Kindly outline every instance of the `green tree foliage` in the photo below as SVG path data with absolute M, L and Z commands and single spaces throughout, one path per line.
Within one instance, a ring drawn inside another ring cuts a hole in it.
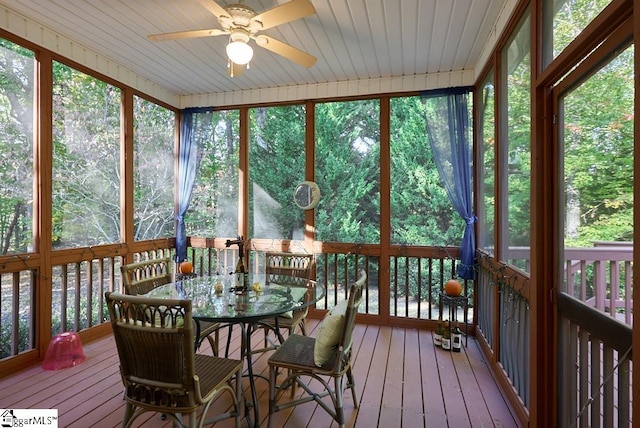
M 174 168 L 175 132 L 175 114 L 167 109 L 138 97 L 134 97 L 134 240 L 154 239 L 159 237 L 170 236 L 174 235 Z
M 615 241 L 633 241 L 633 150 L 634 146 L 633 119 L 634 76 L 633 71 L 633 47 L 629 47 L 595 74 L 586 80 L 566 97 L 564 103 L 564 141 L 565 145 L 564 164 L 566 193 L 571 192 L 579 207 L 579 227 L 568 230 L 565 244 L 569 246 L 591 246 L 596 240 Z
M 321 190 L 323 197 L 316 211 L 317 239 L 323 241 L 363 243 L 379 243 L 380 239 L 379 223 L 380 217 L 380 183 L 379 162 L 380 144 L 379 103 L 377 99 L 360 101 L 325 103 L 316 105 L 315 133 L 316 137 L 316 180 Z
M 553 28 L 551 32 L 553 41 L 551 45 L 553 50 L 552 54 L 554 58 L 576 38 L 580 33 L 605 7 L 611 3 L 611 0 L 556 0 L 544 2 L 546 7 L 553 7 Z
M 488 251 L 492 252 L 495 245 L 495 193 L 496 189 L 495 182 L 495 120 L 494 116 L 495 100 L 495 90 L 493 81 L 494 77 L 492 72 L 483 84 L 482 91 L 482 99 L 478 108 L 480 115 L 478 122 L 480 128 L 477 133 L 481 138 L 478 149 L 480 153 L 481 164 L 477 166 L 480 179 L 475 189 L 480 204 L 478 208 L 479 224 L 479 232 L 478 247 Z
M 120 238 L 120 125 L 121 93 L 119 89 L 58 62 L 54 62 L 53 113 L 53 237 L 54 247 L 71 247 L 118 242 Z
M 120 119 L 121 97 L 120 90 L 58 62 L 54 62 L 53 126 L 53 201 L 52 223 L 54 245 L 70 247 L 120 241 L 120 148 L 121 134 Z M 31 249 L 34 163 L 34 144 L 33 139 L 34 53 L 7 41 L 0 40 L 0 201 L 0 254 L 27 252 Z M 170 149 L 162 156 L 137 156 L 147 163 L 136 163 L 137 173 L 151 172 L 159 173 L 159 160 L 166 167 L 164 176 L 147 182 L 148 186 L 134 195 L 136 205 L 135 234 L 137 240 L 171 235 L 173 231 L 173 142 L 175 125 L 172 113 L 150 103 L 149 108 L 137 111 L 135 127 L 138 146 L 155 146 L 157 153 L 160 142 Z
M 528 15 L 520 24 L 520 28 L 504 51 L 503 56 L 506 66 L 504 70 L 506 83 L 506 93 L 503 103 L 506 107 L 506 123 L 502 124 L 508 145 L 507 162 L 507 191 L 506 198 L 502 199 L 507 205 L 507 220 L 508 226 L 502 230 L 506 235 L 509 246 L 529 247 L 530 243 L 531 205 L 531 106 L 531 67 L 530 40 L 530 19 Z
M 251 196 L 250 200 L 251 236 L 259 238 L 292 239 L 301 239 L 304 222 L 304 213 L 294 204 L 293 193 L 296 186 L 305 179 L 305 130 L 306 126 L 305 109 L 303 105 L 262 108 L 250 109 L 250 168 Z
M 392 242 L 397 244 L 418 245 L 458 245 L 461 239 L 464 226 L 464 222 L 453 208 L 446 192 L 441 183 L 426 134 L 425 107 L 420 97 L 402 97 L 391 100 L 391 208 Z
M 203 113 L 195 129 L 196 137 L 202 144 L 200 148 L 200 165 L 189 209 L 187 213 L 187 233 L 194 236 L 209 237 L 235 237 L 238 230 L 237 216 L 238 208 L 239 123 L 239 110 L 216 111 L 209 115 Z
M 29 251 L 32 243 L 33 161 L 33 133 L 34 57 L 33 52 L 7 41 L 0 39 L 0 254 L 9 254 Z

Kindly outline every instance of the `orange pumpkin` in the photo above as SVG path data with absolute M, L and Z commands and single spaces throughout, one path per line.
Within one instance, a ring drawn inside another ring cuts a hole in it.
M 452 278 L 448 280 L 445 284 L 445 288 L 444 289 L 445 293 L 450 296 L 460 296 L 462 293 L 462 284 L 457 280 Z
M 193 266 L 191 262 L 187 260 L 184 261 L 179 264 L 179 272 L 183 274 L 191 274 L 193 270 Z

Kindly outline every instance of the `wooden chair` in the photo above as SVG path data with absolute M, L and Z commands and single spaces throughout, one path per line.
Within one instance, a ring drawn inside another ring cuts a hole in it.
M 156 259 L 152 259 L 130 264 L 120 266 L 125 293 L 131 295 L 143 295 L 160 286 L 172 282 L 171 267 L 171 262 L 169 258 L 160 258 Z
M 174 424 L 184 428 L 183 416 L 188 414 L 188 427 L 208 425 L 223 419 L 234 418 L 236 427 L 240 427 L 242 392 L 241 382 L 243 361 L 198 354 L 194 350 L 194 324 L 192 318 L 192 302 L 188 300 L 158 299 L 107 292 L 105 296 L 120 361 L 120 371 L 125 390 L 126 407 L 122 427 L 130 427 L 137 418 L 147 412 L 158 412 L 171 419 Z M 214 399 L 224 391 L 230 392 L 233 405 L 205 422 L 207 414 Z
M 266 284 L 277 284 L 286 286 L 309 287 L 314 286 L 314 282 L 310 280 L 315 266 L 313 254 L 284 253 L 280 252 L 267 252 L 265 255 L 266 260 L 265 267 L 265 280 Z M 306 319 L 308 312 L 308 306 L 302 309 L 293 311 L 278 317 L 278 328 L 286 330 L 290 336 L 298 327 L 302 335 L 306 335 Z M 261 322 L 265 327 L 265 349 L 272 349 L 278 345 L 268 346 L 268 333 L 269 329 L 275 329 L 275 319 L 270 320 L 268 319 Z
M 125 265 L 121 265 L 121 274 L 125 293 L 129 295 L 143 295 L 160 286 L 172 282 L 171 261 L 169 258 L 158 258 Z M 196 321 L 196 336 L 195 349 L 197 350 L 206 337 L 209 342 L 214 356 L 218 356 L 219 345 L 219 330 L 222 326 L 218 323 L 210 322 Z
M 288 337 L 268 360 L 269 372 L 269 427 L 272 427 L 272 415 L 278 411 L 311 401 L 315 401 L 333 417 L 340 427 L 344 427 L 343 395 L 345 389 L 351 388 L 354 405 L 357 409 L 358 402 L 352 370 L 351 354 L 352 346 L 352 337 L 357 311 L 362 295 L 362 290 L 367 277 L 365 271 L 361 271 L 359 279 L 350 286 L 348 300 L 337 305 L 328 312 L 321 324 L 316 338 L 294 334 Z M 317 380 L 323 387 L 323 391 L 312 390 L 313 385 L 304 380 Z M 292 388 L 288 401 L 280 402 L 288 388 Z M 300 386 L 304 391 L 300 397 L 296 397 L 295 386 Z M 278 373 L 287 373 L 279 384 L 277 380 Z M 328 396 L 331 398 L 331 403 L 323 399 Z M 332 378 L 335 385 L 329 384 Z
M 273 252 L 267 252 L 265 255 L 265 267 L 266 283 L 276 283 L 280 284 L 304 286 L 313 273 L 313 268 L 315 267 L 313 254 Z

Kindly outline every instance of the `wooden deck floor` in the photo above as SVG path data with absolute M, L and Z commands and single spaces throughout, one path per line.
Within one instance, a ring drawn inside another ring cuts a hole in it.
M 354 370 L 361 407 L 355 409 L 348 390 L 345 399 L 346 427 L 374 427 L 518 427 L 517 422 L 488 369 L 475 340 L 471 338 L 462 353 L 450 353 L 434 347 L 431 332 L 412 329 L 357 325 L 354 334 L 355 363 Z M 109 336 L 84 345 L 87 361 L 75 367 L 56 371 L 46 371 L 36 366 L 0 380 L 0 408 L 8 409 L 41 408 L 57 408 L 59 413 L 59 426 L 72 428 L 103 427 L 119 427 L 124 410 L 123 390 L 118 371 L 118 358 L 113 338 Z M 323 427 L 336 426 L 325 412 L 314 403 L 307 403 L 292 410 L 279 412 L 274 420 L 274 427 Z M 267 426 L 268 400 L 267 382 L 257 378 L 261 426 Z M 267 373 L 267 354 L 255 355 L 254 368 L 256 373 Z M 172 426 L 161 420 L 159 415 L 150 415 L 141 427 Z M 256 332 L 253 344 L 260 345 L 263 332 Z M 309 320 L 308 325 L 312 335 L 319 321 Z M 236 353 L 240 344 L 235 333 L 232 348 Z M 233 426 L 229 423 L 220 423 L 215 426 Z

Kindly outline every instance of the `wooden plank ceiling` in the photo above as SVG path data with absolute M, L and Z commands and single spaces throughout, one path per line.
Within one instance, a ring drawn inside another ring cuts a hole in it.
M 265 30 L 264 34 L 276 38 L 317 57 L 317 63 L 308 69 L 254 45 L 254 59 L 242 76 L 233 78 L 227 76 L 225 47 L 228 41 L 227 36 L 159 42 L 148 41 L 147 34 L 199 29 L 220 28 L 216 18 L 198 0 L 3 0 L 0 7 L 65 37 L 179 96 L 218 93 L 289 86 L 431 74 L 480 68 L 483 55 L 495 34 L 496 22 L 504 19 L 505 9 L 512 1 L 500 0 L 311 0 L 318 14 Z M 240 2 L 259 12 L 284 4 L 287 0 L 216 0 L 221 6 Z

